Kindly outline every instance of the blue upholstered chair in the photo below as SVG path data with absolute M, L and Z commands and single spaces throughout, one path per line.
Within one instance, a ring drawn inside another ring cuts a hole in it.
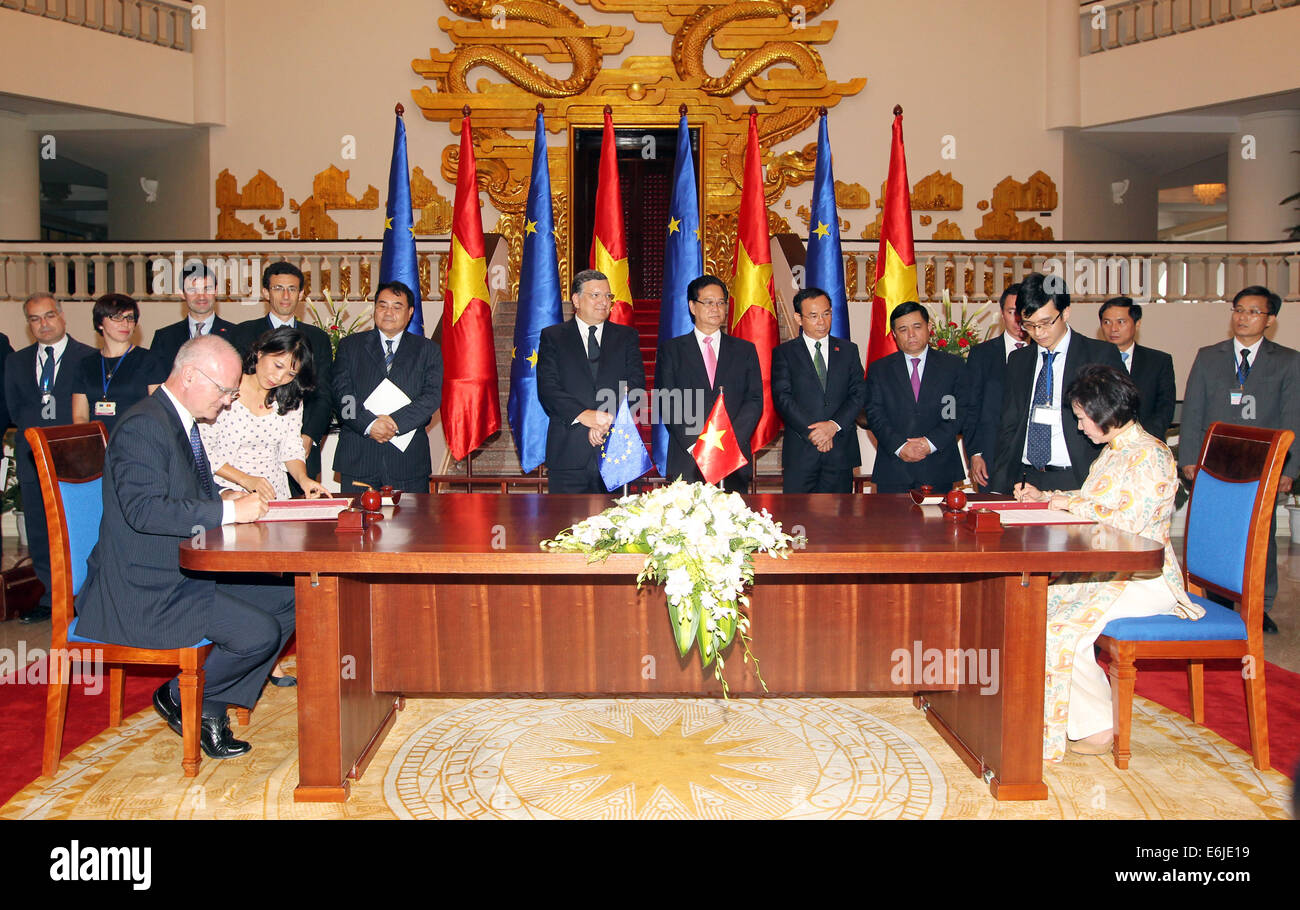
M 1178 659 L 1187 661 L 1192 720 L 1204 724 L 1203 661 L 1223 658 L 1241 660 L 1254 767 L 1270 768 L 1267 730 L 1262 629 L 1266 553 L 1277 488 L 1285 457 L 1295 435 L 1289 431 L 1215 423 L 1209 429 L 1198 462 L 1199 467 L 1188 506 L 1182 563 L 1189 596 L 1207 611 L 1203 618 L 1193 621 L 1171 616 L 1124 618 L 1108 622 L 1096 644 L 1109 655 L 1114 719 L 1114 761 L 1118 768 L 1127 768 L 1130 757 L 1131 706 L 1136 677 L 1136 659 Z M 1204 597 L 1208 591 L 1237 603 L 1237 612 Z
M 196 777 L 201 759 L 198 739 L 205 660 L 212 647 L 206 640 L 193 647 L 165 650 L 154 650 L 97 642 L 77 635 L 74 598 L 86 578 L 88 558 L 97 541 L 102 513 L 102 477 L 107 437 L 104 425 L 98 421 L 87 424 L 29 428 L 25 432 L 34 456 L 44 502 L 49 535 L 51 575 L 52 634 L 41 776 L 52 776 L 59 764 L 73 666 L 83 675 L 109 668 L 110 726 L 118 726 L 122 721 L 125 679 L 123 664 L 180 666 L 183 742 L 183 775 Z

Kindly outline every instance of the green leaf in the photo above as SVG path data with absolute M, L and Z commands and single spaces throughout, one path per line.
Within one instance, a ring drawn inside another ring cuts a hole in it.
M 679 652 L 679 656 L 685 657 L 689 651 L 697 631 L 700 626 L 698 609 L 693 607 L 689 602 L 679 610 L 670 600 L 668 600 L 670 620 Z
M 718 623 L 720 642 L 719 649 L 725 649 L 733 640 L 736 629 L 736 619 L 732 616 L 721 617 Z
M 715 656 L 714 647 L 713 633 L 709 632 L 706 625 L 703 621 L 697 621 L 697 632 L 696 637 L 700 652 L 702 667 L 707 668 L 713 661 Z

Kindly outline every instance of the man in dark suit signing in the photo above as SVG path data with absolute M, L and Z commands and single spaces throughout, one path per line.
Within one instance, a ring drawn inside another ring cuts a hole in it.
M 1083 434 L 1069 407 L 1062 404 L 1062 395 L 1084 364 L 1099 363 L 1123 370 L 1123 363 L 1115 346 L 1070 330 L 1070 296 L 1061 277 L 1030 273 L 1023 281 L 1016 301 L 1020 323 L 1038 345 L 1013 352 L 1007 361 L 998 447 L 990 483 L 993 492 L 1012 493 L 1016 485 L 1025 481 L 1040 490 L 1080 490 L 1100 449 Z
M 440 349 L 434 341 L 406 331 L 414 312 L 413 291 L 399 280 L 381 283 L 374 299 L 374 330 L 354 334 L 340 340 L 334 367 L 334 397 L 338 404 L 341 426 L 334 466 L 340 475 L 344 495 L 387 485 L 406 492 L 427 493 L 432 466 L 427 430 L 441 402 L 443 364 Z M 383 410 L 384 398 L 395 398 L 399 406 Z M 370 399 L 378 390 L 379 400 Z M 394 397 L 392 386 L 401 394 Z M 400 404 L 402 395 L 409 403 Z
M 37 576 L 45 587 L 38 606 L 19 617 L 23 623 L 40 622 L 50 617 L 50 560 L 45 510 L 34 459 L 24 433 L 28 427 L 68 424 L 73 423 L 72 398 L 82 358 L 97 354 L 96 349 L 78 342 L 66 333 L 66 321 L 59 302 L 48 293 L 37 293 L 27 298 L 23 307 L 29 329 L 37 342 L 6 358 L 4 366 L 4 399 L 9 415 L 17 430 L 15 445 L 16 475 L 20 485 L 28 547 Z
M 681 478 L 693 483 L 704 481 L 691 451 L 706 423 L 721 389 L 734 434 L 747 463 L 723 478 L 722 487 L 731 492 L 747 492 L 753 473 L 751 438 L 763 411 L 763 386 L 757 351 L 752 342 L 724 334 L 721 330 L 727 314 L 728 290 L 722 281 L 711 274 L 692 279 L 687 288 L 688 305 L 694 325 L 693 332 L 664 341 L 658 353 L 655 372 L 655 391 L 662 419 L 670 434 L 666 466 L 669 479 Z
M 614 300 L 606 275 L 592 268 L 575 274 L 571 287 L 574 318 L 541 330 L 537 366 L 538 398 L 549 418 L 546 452 L 549 493 L 608 493 L 599 471 L 600 449 L 613 423 L 621 397 L 645 388 L 644 368 L 636 329 L 607 322 Z
M 846 339 L 831 336 L 831 302 L 826 291 L 810 286 L 797 292 L 792 302 L 802 330 L 800 336 L 783 343 L 773 351 L 771 384 L 774 405 L 785 425 L 782 453 L 783 493 L 852 493 L 852 470 L 862 462 L 855 421 L 866 402 L 866 386 L 857 346 Z
M 1300 352 L 1268 340 L 1264 333 L 1276 323 L 1281 297 L 1264 286 L 1249 286 L 1238 292 L 1233 300 L 1230 325 L 1233 338 L 1199 349 L 1187 380 L 1181 420 L 1178 458 L 1180 469 L 1190 482 L 1195 478 L 1201 450 L 1209 426 L 1216 421 L 1290 430 L 1300 438 Z M 1266 614 L 1263 623 L 1264 632 L 1277 633 L 1277 624 L 1268 614 L 1277 593 L 1276 508 L 1269 533 L 1264 600 Z M 1300 471 L 1300 459 L 1293 445 L 1284 463 L 1277 494 L 1289 494 Z M 1292 529 L 1293 540 L 1300 531 Z
M 119 418 L 106 453 L 102 483 L 103 511 L 98 540 L 88 560 L 86 581 L 77 598 L 78 635 L 89 639 L 143 648 L 166 649 L 191 646 L 206 638 L 215 645 L 205 662 L 200 744 L 208 758 L 223 759 L 245 754 L 252 747 L 230 734 L 226 711 L 229 704 L 253 708 L 279 652 L 294 629 L 293 588 L 282 586 L 232 585 L 180 571 L 178 544 L 231 523 L 256 521 L 268 508 L 256 492 L 219 497 L 195 421 L 213 419 L 237 396 L 241 373 L 241 357 L 223 338 L 204 336 L 182 345 L 166 383 Z M 178 736 L 182 733 L 178 678 L 155 691 L 154 707 Z
M 229 334 L 236 325 L 215 314 L 217 290 L 215 274 L 199 260 L 190 260 L 183 270 L 182 289 L 187 311 L 186 318 L 155 331 L 149 350 L 169 369 L 179 349 L 188 339 L 205 335 L 217 335 L 229 338 Z
M 304 276 L 297 267 L 287 261 L 271 263 L 262 274 L 262 292 L 269 308 L 266 315 L 240 323 L 231 333 L 229 341 L 245 356 L 260 336 L 279 327 L 295 328 L 303 334 L 312 352 L 312 364 L 316 375 L 315 386 L 303 397 L 302 439 L 308 476 L 319 480 L 321 468 L 321 447 L 330 425 L 332 410 L 332 372 L 333 352 L 328 335 L 320 328 L 297 319 L 296 311 L 303 298 Z M 303 494 L 298 484 L 290 477 L 290 489 L 295 496 Z
M 1168 353 L 1137 344 L 1135 340 L 1142 316 L 1142 307 L 1126 295 L 1107 300 L 1099 309 L 1102 336 L 1116 346 L 1127 369 L 1139 392 L 1139 423 L 1151 435 L 1163 441 L 1172 422 L 1176 404 L 1176 384 L 1172 358 Z
M 966 358 L 971 392 L 971 406 L 968 414 L 969 422 L 963 429 L 965 448 L 970 464 L 970 476 L 980 491 L 988 491 L 990 469 L 996 454 L 1001 414 L 1006 362 L 1014 351 L 1028 346 L 1027 334 L 1019 323 L 1016 308 L 1020 285 L 1016 283 L 1005 288 L 1000 297 L 1000 311 L 1003 330 L 1000 334 L 972 347 Z
M 965 475 L 956 440 L 967 417 L 970 401 L 965 365 L 959 356 L 929 348 L 929 313 L 921 303 L 910 301 L 897 305 L 890 315 L 891 331 L 899 351 L 870 363 L 866 377 L 868 429 L 876 436 L 877 450 L 872 479 L 878 493 L 902 493 L 926 484 L 934 487 L 937 493 L 945 493 Z

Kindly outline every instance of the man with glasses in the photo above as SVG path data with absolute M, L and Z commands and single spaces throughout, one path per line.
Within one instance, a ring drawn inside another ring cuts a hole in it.
M 1062 394 L 1084 365 L 1095 363 L 1125 369 L 1118 350 L 1113 344 L 1074 333 L 1069 327 L 1070 299 L 1063 277 L 1032 272 L 1022 281 L 1017 300 L 1017 314 L 1022 325 L 1036 345 L 1014 351 L 1007 360 L 997 454 L 989 485 L 994 492 L 1012 493 L 1019 484 L 1027 482 L 1040 490 L 1076 490 L 1081 488 L 1100 449 L 1085 436 L 1068 406 L 1063 407 Z
M 1194 481 L 1204 439 L 1209 426 L 1217 421 L 1293 431 L 1300 439 L 1300 352 L 1268 340 L 1264 335 L 1276 322 L 1281 302 L 1280 296 L 1263 286 L 1250 286 L 1239 291 L 1233 299 L 1230 326 L 1233 338 L 1200 349 L 1188 376 L 1181 419 L 1178 462 L 1187 481 Z M 1275 513 L 1268 536 L 1263 631 L 1276 634 L 1276 622 L 1269 615 L 1277 592 L 1276 519 Z M 1290 492 L 1300 471 L 1300 459 L 1293 446 L 1284 464 L 1278 487 L 1279 496 Z M 1292 529 L 1293 539 L 1300 533 L 1300 529 Z
M 599 468 L 601 448 L 613 422 L 621 397 L 645 389 L 644 367 L 636 329 L 608 322 L 614 299 L 607 276 L 597 270 L 587 269 L 574 276 L 571 287 L 574 318 L 541 330 L 536 370 L 539 401 L 549 417 L 546 452 L 549 493 L 607 493 Z
M 27 427 L 73 424 L 72 396 L 77 387 L 82 359 L 97 355 L 96 349 L 77 341 L 67 334 L 65 318 L 59 302 L 49 293 L 39 292 L 27 298 L 23 308 L 29 330 L 36 342 L 6 358 L 4 366 L 4 400 L 16 430 L 15 451 L 16 473 L 20 486 L 28 548 L 37 576 L 45 587 L 37 607 L 19 617 L 23 623 L 39 622 L 50 618 L 50 558 L 44 504 L 34 458 L 25 436 Z
M 721 332 L 727 317 L 728 292 L 724 283 L 713 275 L 703 275 L 691 281 L 687 287 L 688 305 L 694 327 L 690 333 L 665 341 L 658 352 L 654 380 L 661 418 L 670 433 L 666 467 L 669 480 L 681 478 L 694 483 L 704 479 L 691 453 L 721 390 L 736 439 L 747 463 L 724 477 L 722 485 L 727 491 L 747 493 L 753 473 L 751 438 L 763 411 L 763 389 L 759 361 L 754 343 Z
M 294 628 L 293 587 L 226 584 L 205 576 L 183 573 L 179 567 L 178 544 L 232 523 L 255 521 L 267 512 L 266 504 L 257 493 L 219 495 L 195 421 L 211 421 L 237 397 L 241 373 L 241 357 L 223 338 L 204 336 L 183 344 L 168 378 L 155 393 L 134 406 L 120 420 L 105 453 L 102 490 L 103 511 L 97 543 L 87 562 L 87 579 L 77 599 L 78 635 L 99 641 L 151 649 L 187 648 L 206 638 L 215 646 L 205 662 L 200 744 L 209 759 L 226 759 L 249 752 L 249 743 L 233 738 L 227 721 L 227 705 L 253 708 L 277 657 Z M 153 705 L 174 732 L 181 736 L 179 681 L 177 677 L 157 688 Z
M 311 350 L 313 367 L 316 377 L 315 386 L 304 395 L 303 406 L 302 438 L 307 475 L 319 481 L 321 469 L 321 445 L 329 429 L 333 407 L 332 388 L 333 351 L 328 335 L 320 328 L 297 319 L 296 311 L 303 298 L 304 276 L 296 266 L 284 261 L 271 263 L 263 272 L 262 281 L 263 294 L 269 311 L 263 316 L 240 323 L 231 333 L 230 340 L 242 354 L 246 354 L 261 335 L 280 327 L 295 328 L 304 335 Z M 295 497 L 303 494 L 296 481 L 290 478 L 290 488 Z
M 227 337 L 236 325 L 222 318 L 215 313 L 217 286 L 215 274 L 198 259 L 188 261 L 183 270 L 182 289 L 187 311 L 186 318 L 155 331 L 149 350 L 169 370 L 181 345 L 191 338 L 206 335 L 215 335 Z

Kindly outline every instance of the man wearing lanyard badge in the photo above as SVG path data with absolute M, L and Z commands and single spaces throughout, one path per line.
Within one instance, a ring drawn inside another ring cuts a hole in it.
M 1181 418 L 1178 460 L 1183 476 L 1191 482 L 1195 478 L 1200 452 L 1208 427 L 1216 421 L 1290 430 L 1300 436 L 1300 352 L 1266 339 L 1264 333 L 1276 323 L 1281 297 L 1264 286 L 1249 286 L 1236 293 L 1232 304 L 1230 326 L 1233 338 L 1200 349 L 1188 376 Z M 1263 632 L 1277 633 L 1277 623 L 1269 616 L 1277 590 L 1276 509 L 1269 534 L 1265 584 Z M 1278 488 L 1278 495 L 1289 494 L 1300 471 L 1300 459 L 1293 446 L 1285 461 Z M 1296 539 L 1300 529 L 1292 528 L 1292 539 Z
M 50 617 L 50 562 L 44 504 L 33 456 L 24 436 L 25 429 L 32 426 L 53 426 L 71 423 L 73 419 L 71 398 L 82 359 L 96 354 L 96 350 L 68 336 L 61 306 L 51 294 L 41 292 L 30 296 L 23 305 L 29 330 L 37 341 L 6 359 L 4 380 L 5 400 L 16 428 L 15 455 L 29 549 L 37 575 L 46 589 L 37 607 L 22 616 L 21 621 L 27 623 L 42 621 Z

